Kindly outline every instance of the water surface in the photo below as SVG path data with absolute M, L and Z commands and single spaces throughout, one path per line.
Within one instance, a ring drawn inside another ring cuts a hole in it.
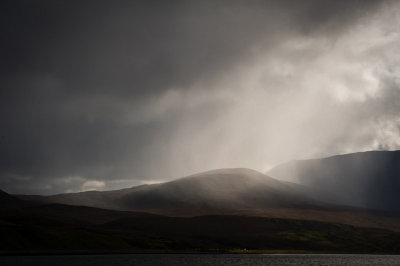
M 289 254 L 270 254 L 266 255 L 262 254 L 130 254 L 128 255 L 65 255 L 43 256 L 4 256 L 0 257 L 0 265 L 5 266 L 12 265 L 31 266 L 48 266 L 46 265 L 57 266 L 78 265 L 86 266 L 143 265 L 147 266 L 162 265 L 219 265 L 223 266 L 234 265 L 333 265 L 400 265 L 400 255 L 333 255 Z

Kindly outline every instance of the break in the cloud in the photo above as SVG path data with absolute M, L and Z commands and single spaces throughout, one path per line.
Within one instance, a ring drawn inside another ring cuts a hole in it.
M 374 149 L 397 149 L 400 145 L 399 32 L 399 4 L 391 1 L 113 1 L 2 1 L 0 8 L 1 49 L 0 110 L 1 127 L 0 152 L 0 187 L 12 193 L 54 193 L 95 189 L 111 189 L 149 182 L 156 182 L 215 168 L 230 167 L 247 167 L 263 171 L 276 164 L 287 160 Z

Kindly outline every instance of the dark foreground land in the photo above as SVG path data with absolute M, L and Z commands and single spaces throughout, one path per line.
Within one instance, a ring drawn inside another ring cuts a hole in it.
M 51 204 L 46 205 L 22 207 L 2 210 L 0 214 L 0 234 L 3 238 L 0 242 L 0 249 L 3 254 L 14 254 L 97 253 L 174 252 L 249 253 L 253 252 L 270 253 L 308 253 L 312 252 L 337 253 L 382 253 L 393 254 L 400 253 L 400 233 L 388 230 L 357 227 L 343 224 L 300 220 L 231 215 L 213 215 L 193 217 L 172 217 L 142 213 L 115 211 L 86 207 Z

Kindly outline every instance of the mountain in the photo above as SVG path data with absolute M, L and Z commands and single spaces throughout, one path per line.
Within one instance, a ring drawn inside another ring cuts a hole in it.
M 372 151 L 340 155 L 319 159 L 291 161 L 278 166 L 270 170 L 267 174 L 275 178 L 299 183 L 307 187 L 310 195 L 321 200 L 333 203 L 372 209 L 376 209 L 399 212 L 400 210 L 400 151 Z
M 44 203 L 56 203 L 74 205 L 81 205 L 108 209 L 138 211 L 145 211 L 155 213 L 173 215 L 196 215 L 208 213 L 220 213 L 226 211 L 255 210 L 269 208 L 307 208 L 323 206 L 325 205 L 309 197 L 302 192 L 302 187 L 293 183 L 279 181 L 254 170 L 246 169 L 221 169 L 201 173 L 169 182 L 158 184 L 144 185 L 126 189 L 101 192 L 97 191 L 63 194 L 51 196 L 26 196 L 22 198 L 38 201 Z
M 400 253 L 400 216 L 389 212 L 375 211 L 323 203 L 307 196 L 305 187 L 289 182 L 280 181 L 250 169 L 221 169 L 202 173 L 160 184 L 146 185 L 112 191 L 94 191 L 46 196 L 22 196 L 18 198 L 4 192 L 0 192 L 0 204 L 15 207 L 0 208 L 0 232 L 2 239 L 0 246 L 0 254 L 71 253 L 172 252 L 245 252 L 252 250 L 259 252 L 293 252 Z M 14 204 L 22 201 L 24 205 Z

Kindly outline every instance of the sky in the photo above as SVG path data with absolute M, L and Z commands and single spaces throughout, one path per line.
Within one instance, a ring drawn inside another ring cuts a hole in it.
M 400 2 L 392 1 L 330 0 L 278 1 L 77 1 L 43 0 L 31 1 L 0 1 L 0 189 L 17 194 L 50 194 L 98 189 L 103 190 L 123 188 L 146 183 L 161 182 L 212 169 L 232 167 L 245 167 L 265 172 L 277 164 L 292 160 L 371 150 L 397 150 L 400 143 Z

